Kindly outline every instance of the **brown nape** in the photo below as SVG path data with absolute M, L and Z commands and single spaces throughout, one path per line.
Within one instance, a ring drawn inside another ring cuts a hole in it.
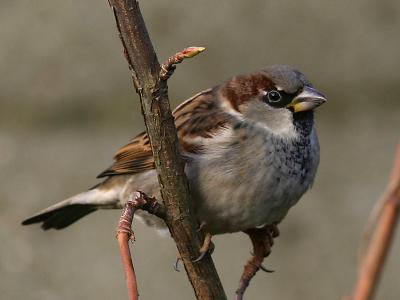
M 222 86 L 220 91 L 221 95 L 227 99 L 235 110 L 239 111 L 239 106 L 245 102 L 251 100 L 260 93 L 260 90 L 268 91 L 274 88 L 274 84 L 272 80 L 268 78 L 266 74 L 260 72 L 256 72 L 249 75 L 242 75 L 234 77 Z

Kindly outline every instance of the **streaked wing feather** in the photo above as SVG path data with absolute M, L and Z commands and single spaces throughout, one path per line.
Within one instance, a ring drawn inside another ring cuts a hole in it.
M 204 139 L 210 138 L 219 130 L 226 127 L 227 123 L 232 117 L 221 108 L 215 98 L 215 89 L 209 89 L 195 95 L 184 102 L 173 111 L 182 153 L 201 153 L 203 147 Z M 154 161 L 149 140 L 147 133 L 143 132 L 137 136 L 129 143 L 118 150 L 114 157 L 115 163 L 99 175 L 98 178 L 109 176 L 126 174 L 139 173 L 148 170 L 154 169 Z
M 124 146 L 118 150 L 114 157 L 115 162 L 107 169 L 97 176 L 97 178 L 105 177 L 109 176 L 126 174 L 144 172 L 142 171 L 153 169 L 154 167 L 154 162 L 151 149 L 150 143 L 147 134 L 144 132 L 137 136 L 129 143 Z

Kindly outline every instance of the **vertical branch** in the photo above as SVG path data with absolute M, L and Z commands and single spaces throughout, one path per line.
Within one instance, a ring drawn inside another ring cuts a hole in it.
M 400 203 L 400 146 L 399 144 L 396 154 L 392 172 L 388 186 L 382 197 L 382 207 L 375 229 L 369 242 L 366 254 L 363 258 L 357 283 L 351 299 L 354 300 L 369 300 L 373 298 L 382 270 L 392 242 L 399 215 Z
M 201 262 L 192 262 L 198 256 L 201 245 L 201 237 L 196 231 L 198 224 L 190 209 L 190 203 L 188 182 L 184 172 L 184 166 L 180 156 L 177 134 L 168 99 L 168 88 L 166 80 L 159 80 L 161 68 L 154 50 L 139 8 L 138 2 L 134 0 L 108 0 L 115 16 L 118 30 L 131 71 L 135 88 L 139 95 L 146 126 L 153 152 L 162 196 L 166 209 L 166 222 L 175 241 L 191 283 L 198 299 L 226 299 L 222 286 L 211 257 L 207 255 Z

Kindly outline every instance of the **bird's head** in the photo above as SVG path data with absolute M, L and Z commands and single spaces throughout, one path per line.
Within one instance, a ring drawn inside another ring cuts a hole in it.
M 233 111 L 242 115 L 244 119 L 259 123 L 269 128 L 276 133 L 285 132 L 291 129 L 294 121 L 299 117 L 308 117 L 312 120 L 314 109 L 327 101 L 326 96 L 314 88 L 309 80 L 300 72 L 286 65 L 275 65 L 259 71 L 243 76 L 237 76 L 232 78 L 221 87 L 220 92 L 228 107 Z

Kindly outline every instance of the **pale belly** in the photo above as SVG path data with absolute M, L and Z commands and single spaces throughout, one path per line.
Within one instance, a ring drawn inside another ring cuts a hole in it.
M 200 222 L 205 222 L 207 225 L 207 230 L 214 234 L 242 231 L 247 229 L 282 221 L 290 208 L 296 203 L 308 188 L 309 184 L 300 182 L 297 178 L 289 178 L 275 174 L 270 174 L 263 178 L 259 178 L 258 175 L 250 174 L 246 176 L 233 178 L 218 178 L 211 176 L 210 181 L 204 186 L 202 191 L 196 191 L 191 194 L 195 203 L 196 214 Z
M 196 210 L 196 214 L 200 222 L 206 222 L 208 232 L 218 234 L 241 231 L 251 228 L 282 221 L 290 208 L 295 204 L 311 185 L 315 175 L 319 159 L 318 146 L 316 150 L 311 147 L 298 149 L 294 147 L 284 150 L 278 144 L 273 150 L 261 139 L 255 139 L 248 148 L 242 146 L 236 149 L 232 147 L 217 155 L 205 156 L 191 164 L 187 171 L 191 186 L 192 195 Z M 297 160 L 292 158 L 297 155 Z

